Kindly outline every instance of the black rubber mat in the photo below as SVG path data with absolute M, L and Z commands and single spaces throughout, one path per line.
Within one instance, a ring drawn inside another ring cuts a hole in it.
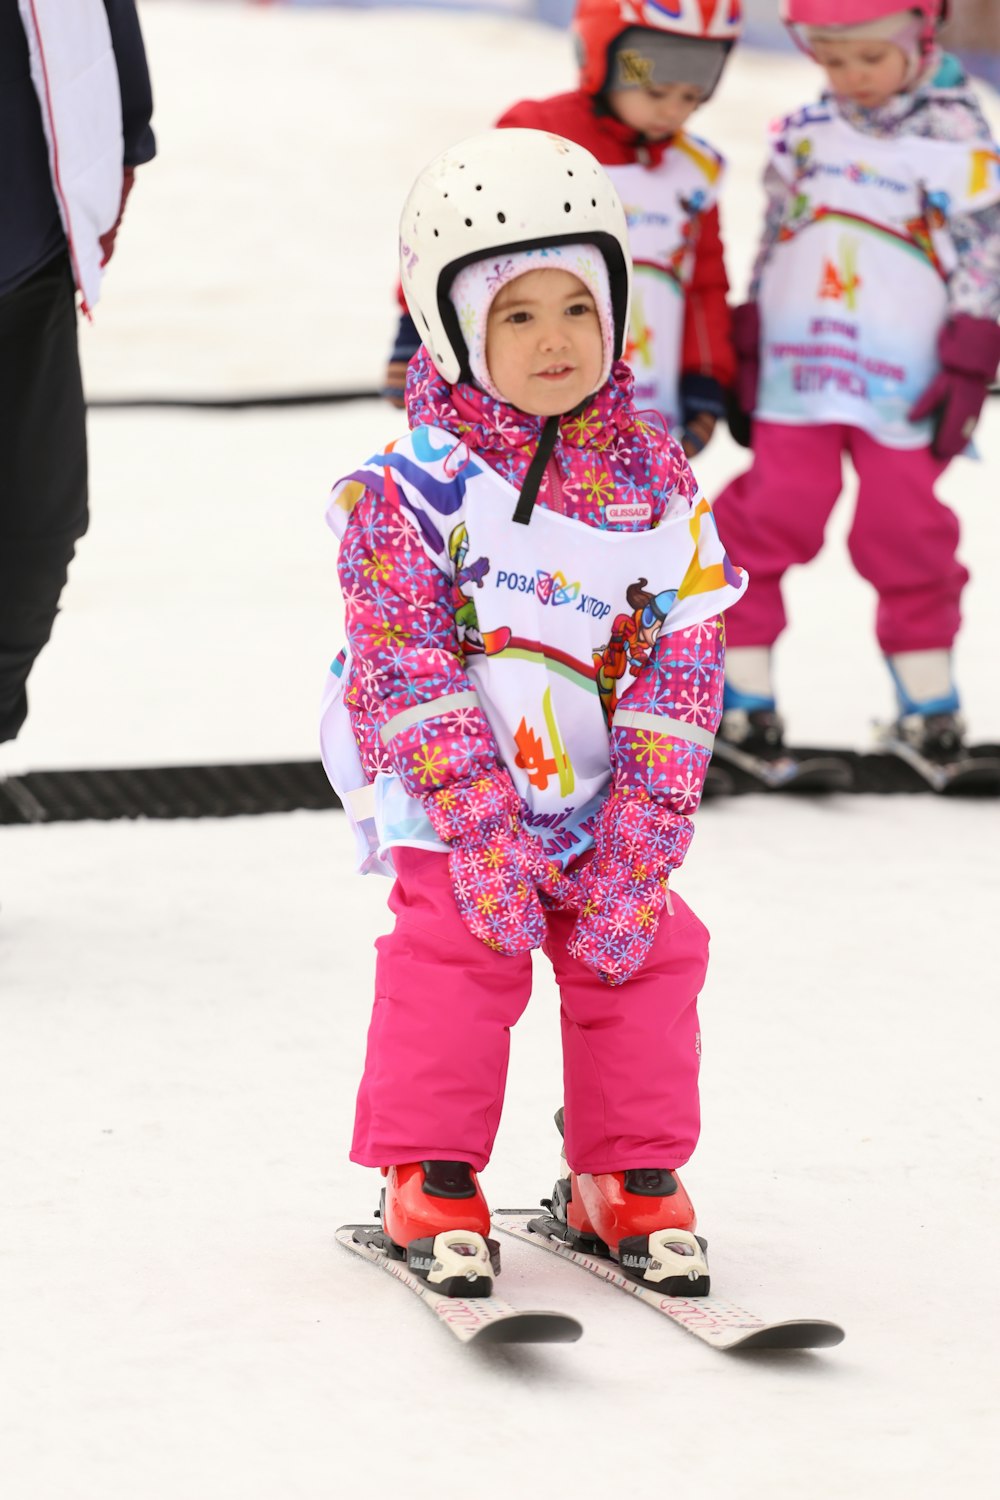
M 118 396 L 92 397 L 86 402 L 90 410 L 129 411 L 148 409 L 185 409 L 219 411 L 240 411 L 259 408 L 290 408 L 319 405 L 338 404 L 379 399 L 382 392 L 369 388 L 347 390 L 327 390 L 281 393 L 253 393 L 241 395 L 186 395 L 152 394 L 144 396 Z
M 221 817 L 336 808 L 341 806 L 318 760 L 269 764 L 212 765 L 154 768 L 36 772 L 0 779 L 0 824 L 47 823 L 92 819 Z
M 839 747 L 794 747 L 792 753 L 801 758 L 835 756 L 850 768 L 854 785 L 847 791 L 829 795 L 866 795 L 933 794 L 930 785 L 918 772 L 893 755 L 857 752 Z M 759 794 L 783 797 L 814 797 L 822 794 L 806 786 L 801 789 L 767 790 L 759 781 L 727 762 L 723 763 L 717 781 L 713 786 L 714 761 L 710 767 L 703 796 L 715 802 L 727 795 Z M 956 785 L 949 795 L 975 797 L 996 798 L 1000 790 L 995 774 L 987 780 Z M 1000 761 L 1000 745 L 983 743 L 969 747 L 971 760 Z
M 0 780 L 0 825 L 131 818 L 214 818 L 307 810 L 329 810 L 341 807 L 319 761 L 286 762 L 96 770 L 33 772 Z M 926 782 L 894 758 L 837 750 L 853 767 L 856 793 L 882 795 L 929 792 Z M 748 779 L 724 790 L 738 795 L 762 790 Z M 972 756 L 1000 757 L 1000 745 L 974 746 Z M 718 789 L 706 785 L 706 797 L 718 802 Z M 972 789 L 982 795 L 996 795 L 995 787 Z

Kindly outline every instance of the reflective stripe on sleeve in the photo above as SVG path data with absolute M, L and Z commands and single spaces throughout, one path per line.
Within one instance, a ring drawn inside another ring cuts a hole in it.
M 470 689 L 450 694 L 424 704 L 416 705 L 393 716 L 380 730 L 380 740 L 386 745 L 397 735 L 413 725 L 458 709 L 478 706 L 478 698 L 476 692 Z
M 673 719 L 644 712 L 618 708 L 615 713 L 612 722 L 612 729 L 619 727 L 641 729 L 645 729 L 658 733 L 669 734 L 676 738 L 691 742 L 711 751 L 715 742 L 715 735 L 707 730 L 695 725 Z

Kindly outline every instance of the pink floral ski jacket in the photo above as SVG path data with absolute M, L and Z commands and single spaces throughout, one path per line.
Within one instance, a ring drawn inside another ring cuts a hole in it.
M 383 743 L 379 731 L 408 710 L 468 691 L 470 684 L 456 622 L 455 577 L 444 575 L 423 549 L 413 518 L 386 494 L 366 487 L 347 521 L 338 563 L 352 663 L 345 698 L 365 775 L 372 781 L 378 771 L 395 772 L 412 795 L 423 799 L 443 786 L 493 773 L 500 759 L 492 728 L 481 709 L 467 705 L 431 718 L 421 718 Z M 720 614 L 686 629 L 664 630 L 650 642 L 643 624 L 650 599 L 637 597 L 632 608 L 609 621 L 609 642 L 594 672 L 610 727 L 609 788 L 650 797 L 676 824 L 677 865 L 686 850 L 710 755 L 705 745 L 677 738 L 655 742 L 634 728 L 616 728 L 613 707 L 627 684 L 630 718 L 642 713 L 684 721 L 713 736 L 721 718 L 725 632 Z M 650 529 L 681 504 L 693 510 L 700 497 L 683 451 L 651 414 L 638 414 L 632 404 L 632 373 L 619 362 L 606 385 L 578 415 L 564 419 L 535 503 L 599 530 L 636 532 Z M 432 427 L 455 434 L 457 467 L 469 449 L 517 488 L 523 483 L 544 423 L 467 385 L 447 386 L 422 348 L 409 367 L 406 404 L 411 428 Z M 433 742 L 437 775 L 428 781 L 428 746 Z

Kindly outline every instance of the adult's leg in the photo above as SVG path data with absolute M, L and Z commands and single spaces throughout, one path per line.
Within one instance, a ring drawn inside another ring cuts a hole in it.
M 698 1087 L 700 1044 L 697 1002 L 707 968 L 709 934 L 705 926 L 676 894 L 672 895 L 673 917 L 664 911 L 648 961 L 637 975 L 621 986 L 609 987 L 565 951 L 574 921 L 573 913 L 551 913 L 546 949 L 553 963 L 560 990 L 563 1047 L 566 1157 L 572 1171 L 595 1174 L 644 1167 L 676 1168 L 688 1160 L 697 1142 L 700 1122 Z
M 480 1171 L 489 1160 L 502 1108 L 509 1054 L 509 1033 L 526 1006 L 531 990 L 531 955 L 506 956 L 489 949 L 469 933 L 458 915 L 445 854 L 398 847 L 393 853 L 397 876 L 388 901 L 396 919 L 392 932 L 377 941 L 376 989 L 364 1072 L 357 1103 L 351 1160 L 374 1167 L 428 1160 L 464 1161 Z
M 75 545 L 87 529 L 87 457 L 84 404 L 77 343 L 75 297 L 67 260 L 61 256 L 0 300 L 0 505 L 0 741 L 15 738 L 27 714 L 26 682 L 34 660 L 49 639 Z

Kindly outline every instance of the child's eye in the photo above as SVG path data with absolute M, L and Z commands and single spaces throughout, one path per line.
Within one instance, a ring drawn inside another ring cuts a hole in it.
M 530 314 L 524 310 L 517 310 L 508 315 L 508 321 L 515 324 L 523 324 L 529 322 Z
M 575 317 L 584 316 L 590 313 L 592 309 L 590 305 L 586 303 L 571 304 L 567 311 L 570 317 Z

